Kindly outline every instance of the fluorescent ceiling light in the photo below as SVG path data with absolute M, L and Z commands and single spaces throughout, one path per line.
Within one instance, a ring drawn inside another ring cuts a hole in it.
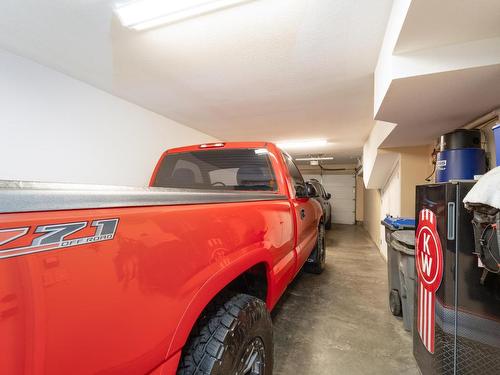
M 307 157 L 305 158 L 295 158 L 296 161 L 317 161 L 332 160 L 335 158 L 331 157 Z
M 142 30 L 163 25 L 170 24 L 217 11 L 255 0 L 136 0 L 115 6 L 115 12 L 119 18 L 123 26 L 137 30 Z
M 259 155 L 268 154 L 268 150 L 264 148 L 259 148 L 261 149 L 255 149 L 255 154 Z
M 287 141 L 277 142 L 277 146 L 283 149 L 288 150 L 295 149 L 312 148 L 323 147 L 327 145 L 329 143 L 324 139 L 314 139 L 312 140 L 299 140 Z

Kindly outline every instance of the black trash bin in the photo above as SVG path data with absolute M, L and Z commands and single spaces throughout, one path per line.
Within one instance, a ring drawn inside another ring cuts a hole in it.
M 387 259 L 389 302 L 390 309 L 393 315 L 397 316 L 401 316 L 402 312 L 402 307 L 400 285 L 398 252 L 392 248 L 391 243 L 392 242 L 391 235 L 396 231 L 402 230 L 415 229 L 415 219 L 411 218 L 395 218 L 391 216 L 388 216 L 380 223 L 385 226 L 385 237 L 387 245 Z
M 400 294 L 402 305 L 403 322 L 405 330 L 410 331 L 412 330 L 414 317 L 414 300 L 416 273 L 415 264 L 415 230 L 402 230 L 393 232 L 391 236 L 391 247 L 397 252 L 400 286 Z

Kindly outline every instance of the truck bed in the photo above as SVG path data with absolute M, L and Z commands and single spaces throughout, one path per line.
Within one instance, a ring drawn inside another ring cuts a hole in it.
M 36 182 L 2 181 L 0 186 L 0 266 L 0 359 L 3 374 L 145 374 L 179 353 L 202 309 L 221 288 L 243 271 L 260 262 L 272 279 L 268 296 L 268 304 L 271 309 L 297 269 L 294 254 L 294 225 L 292 221 L 291 206 L 286 196 L 270 192 L 208 191 L 41 183 Z M 62 237 L 58 231 L 62 228 L 69 231 Z M 58 237 L 57 241 L 50 238 L 49 234 Z
M 159 206 L 195 204 L 206 204 L 276 200 L 287 200 L 286 196 L 271 192 L 233 191 L 222 191 L 191 189 L 179 189 L 152 187 L 146 187 L 142 188 L 121 186 L 39 182 L 0 180 L 0 213 L 28 212 L 119 207 Z

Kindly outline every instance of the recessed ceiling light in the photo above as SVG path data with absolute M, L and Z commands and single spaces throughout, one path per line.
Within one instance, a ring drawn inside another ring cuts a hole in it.
M 310 139 L 306 140 L 297 140 L 277 142 L 277 146 L 283 149 L 288 150 L 295 149 L 312 148 L 323 147 L 327 145 L 329 145 L 328 144 L 327 140 L 323 139 Z
M 137 30 L 141 30 L 169 24 L 228 8 L 255 0 L 137 0 L 130 1 L 120 5 L 116 5 L 114 9 L 123 26 Z

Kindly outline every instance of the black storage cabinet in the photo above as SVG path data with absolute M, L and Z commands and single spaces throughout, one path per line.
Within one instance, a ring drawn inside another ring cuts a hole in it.
M 418 293 L 415 293 L 415 306 L 413 340 L 414 356 L 423 375 L 432 374 L 478 374 L 487 375 L 500 374 L 500 276 L 491 272 L 482 282 L 483 270 L 478 263 L 478 258 L 475 252 L 473 228 L 471 223 L 472 214 L 464 208 L 462 201 L 475 182 L 450 182 L 437 184 L 418 186 L 416 196 L 416 216 L 419 221 L 419 211 L 426 208 L 434 212 L 437 218 L 437 228 L 443 251 L 443 277 L 440 285 L 436 292 L 435 315 L 435 341 L 434 354 L 430 353 L 424 346 L 417 331 L 417 304 Z

